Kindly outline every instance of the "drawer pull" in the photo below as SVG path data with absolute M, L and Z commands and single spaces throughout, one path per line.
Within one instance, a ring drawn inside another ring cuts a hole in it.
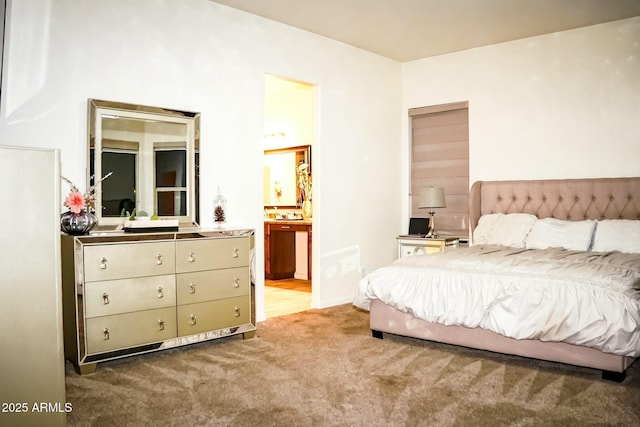
M 162 331 L 165 329 L 164 324 L 164 323 L 163 319 L 159 319 L 158 322 L 158 328 L 161 332 Z
M 190 283 L 189 288 L 189 292 L 190 294 L 194 294 L 196 291 L 196 285 L 192 283 Z
M 240 286 L 240 279 L 238 277 L 234 277 L 234 288 L 239 288 Z
M 103 331 L 103 339 L 105 340 L 109 340 L 110 338 L 109 332 L 108 328 L 104 328 Z
M 194 251 L 190 251 L 188 259 L 188 262 L 192 262 L 191 263 L 195 262 L 195 253 Z
M 156 264 L 158 265 L 162 265 L 163 263 L 163 258 L 162 254 L 158 254 L 157 257 Z
M 163 290 L 162 286 L 158 286 L 158 292 L 157 297 L 159 298 L 163 298 L 164 294 L 163 296 Z
M 190 319 L 189 324 L 192 325 L 196 325 L 197 321 L 197 319 L 196 315 L 192 313 L 190 316 Z
M 101 263 L 100 268 L 102 269 L 106 269 L 107 267 L 107 261 L 106 257 L 102 257 L 101 259 Z
M 239 248 L 234 248 L 233 251 L 233 258 L 238 258 L 239 256 L 239 252 L 240 252 Z
M 109 295 L 107 293 L 103 293 L 102 297 L 103 299 L 103 304 L 106 305 L 110 303 L 109 299 Z
M 237 306 L 235 306 L 234 312 L 234 316 L 236 317 L 240 317 L 241 313 L 240 315 L 240 308 Z

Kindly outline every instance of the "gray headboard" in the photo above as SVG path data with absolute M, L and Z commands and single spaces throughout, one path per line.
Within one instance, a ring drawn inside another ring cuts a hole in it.
M 629 219 L 640 220 L 640 177 L 625 178 L 564 179 L 542 180 L 484 181 L 475 182 L 470 191 L 470 227 L 474 230 L 481 215 L 495 213 L 529 213 L 541 218 L 551 217 L 566 220 L 603 219 Z

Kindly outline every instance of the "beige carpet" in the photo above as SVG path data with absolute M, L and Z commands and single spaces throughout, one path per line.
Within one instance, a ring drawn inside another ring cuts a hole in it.
M 484 352 L 388 335 L 382 340 L 371 338 L 368 326 L 368 313 L 344 305 L 322 310 L 314 310 L 270 319 L 260 324 L 256 338 L 248 340 L 232 337 L 100 364 L 96 374 L 80 377 L 67 364 L 67 400 L 74 405 L 67 422 L 72 426 L 468 426 L 582 426 L 587 425 L 640 426 L 640 367 L 637 363 L 629 369 L 626 380 L 620 384 L 601 380 L 599 371 Z

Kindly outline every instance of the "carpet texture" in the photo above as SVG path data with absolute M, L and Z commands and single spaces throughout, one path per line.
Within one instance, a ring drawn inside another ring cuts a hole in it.
M 369 315 L 347 304 L 322 310 L 314 310 L 270 319 L 259 324 L 256 337 L 248 340 L 236 336 L 99 364 L 96 374 L 78 376 L 67 362 L 67 401 L 74 405 L 67 422 L 72 426 L 474 426 L 582 426 L 589 425 L 640 426 L 640 368 L 637 363 L 630 367 L 624 382 L 616 383 L 600 380 L 600 371 L 492 353 L 386 334 L 383 340 L 372 338 L 368 327 Z

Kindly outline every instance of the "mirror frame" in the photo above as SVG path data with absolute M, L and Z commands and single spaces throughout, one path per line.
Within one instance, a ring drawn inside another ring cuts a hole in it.
M 87 159 L 87 188 L 91 187 L 94 183 L 110 171 L 102 171 L 102 118 L 121 118 L 156 121 L 186 125 L 185 137 L 187 161 L 186 185 L 187 189 L 187 210 L 185 216 L 161 216 L 160 219 L 179 219 L 180 227 L 187 226 L 198 226 L 199 220 L 199 159 L 200 137 L 200 113 L 171 109 L 95 99 L 89 98 L 88 103 L 88 136 Z M 101 182 L 95 186 L 95 214 L 98 218 L 99 230 L 103 225 L 112 228 L 123 223 L 123 217 L 102 217 L 102 197 Z M 154 183 L 153 188 L 155 188 L 154 170 L 148 178 Z M 92 151 L 93 149 L 93 171 L 91 171 Z M 156 195 L 154 190 L 153 200 L 156 205 Z
M 294 170 L 294 180 L 296 187 L 296 201 L 299 197 L 299 190 L 297 187 L 297 171 L 298 161 L 303 160 L 309 165 L 309 176 L 312 177 L 312 171 L 311 167 L 312 159 L 311 145 L 304 145 L 302 146 L 295 146 L 264 150 L 264 156 L 281 154 L 295 152 L 296 154 L 296 166 Z M 287 209 L 298 208 L 301 206 L 297 203 L 293 205 L 287 204 L 264 204 L 264 209 L 277 208 L 283 208 Z

